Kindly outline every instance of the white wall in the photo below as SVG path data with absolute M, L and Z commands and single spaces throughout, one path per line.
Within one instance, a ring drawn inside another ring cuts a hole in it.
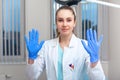
M 108 37 L 107 35 L 108 40 L 104 42 L 107 42 L 108 44 L 108 52 L 107 50 L 108 54 L 108 62 L 103 62 L 102 65 L 106 75 L 108 79 L 109 80 L 120 80 L 120 64 L 119 60 L 120 54 L 120 49 L 119 44 L 120 46 L 120 34 L 119 36 L 120 32 L 120 9 L 111 7 L 109 7 L 108 13 L 109 14 L 103 17 L 107 17 L 108 15 L 108 27 L 106 26 L 103 27 L 103 31 L 101 32 L 107 33 Z M 118 0 L 105 0 L 103 1 L 108 1 L 112 3 L 119 4 L 120 6 L 120 1 Z M 108 31 L 109 32 L 104 32 L 104 31 Z M 103 25 L 105 24 L 101 24 L 99 25 Z M 104 30 L 107 29 L 109 30 Z M 105 36 L 104 39 L 106 38 Z M 104 50 L 106 49 L 105 47 Z M 101 15 L 100 17 L 102 17 Z
M 35 28 L 35 29 L 39 30 L 40 34 L 40 39 L 49 39 L 50 37 L 50 0 L 26 0 L 26 35 L 30 29 L 31 31 L 31 28 Z
M 115 9 L 111 8 L 109 11 L 109 65 L 108 69 L 109 73 L 108 72 L 109 76 L 109 80 L 120 80 L 120 59 L 119 61 L 120 57 L 120 9 Z M 117 4 L 120 4 L 120 1 L 118 0 L 108 0 L 110 1 Z

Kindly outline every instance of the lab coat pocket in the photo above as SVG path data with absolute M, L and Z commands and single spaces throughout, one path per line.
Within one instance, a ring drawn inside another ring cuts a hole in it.
M 74 77 L 74 73 L 75 73 L 74 69 L 75 67 L 73 63 L 70 63 L 68 66 L 69 71 L 68 69 L 69 73 L 69 80 L 75 80 L 73 79 Z
M 69 68 L 72 73 L 74 70 L 74 64 L 69 64 Z
M 78 80 L 77 72 L 79 72 L 77 70 L 76 61 L 73 61 L 73 63 L 69 64 L 69 68 L 71 72 L 71 74 L 72 80 Z

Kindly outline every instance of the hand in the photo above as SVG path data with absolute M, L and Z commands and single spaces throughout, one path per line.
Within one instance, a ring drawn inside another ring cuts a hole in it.
M 91 29 L 90 29 L 88 30 L 87 31 L 87 35 L 88 45 L 86 45 L 86 44 L 83 40 L 81 41 L 84 47 L 89 54 L 90 55 L 90 59 L 91 63 L 94 63 L 98 61 L 99 57 L 99 50 L 101 43 L 103 39 L 103 36 L 100 37 L 99 42 L 97 39 L 96 31 Z
M 41 49 L 43 44 L 44 44 L 44 41 L 41 41 L 39 45 L 38 41 L 39 39 L 39 34 L 37 30 L 32 29 L 32 31 L 29 31 L 29 41 L 28 39 L 25 35 L 25 40 L 29 54 L 28 55 L 29 59 L 32 59 L 33 60 L 37 58 L 37 54 L 40 49 Z

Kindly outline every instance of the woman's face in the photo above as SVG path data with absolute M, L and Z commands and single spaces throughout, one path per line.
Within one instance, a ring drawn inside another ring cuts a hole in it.
M 73 29 L 75 26 L 76 22 L 74 18 L 74 13 L 73 15 L 72 11 L 64 9 L 63 9 L 59 11 L 56 16 L 56 23 L 58 31 L 60 34 L 60 35 L 64 36 L 72 34 L 73 30 Z

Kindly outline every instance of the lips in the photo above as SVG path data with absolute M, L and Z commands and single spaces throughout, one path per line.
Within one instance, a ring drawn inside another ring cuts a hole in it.
M 68 29 L 62 29 L 63 32 L 70 30 Z

